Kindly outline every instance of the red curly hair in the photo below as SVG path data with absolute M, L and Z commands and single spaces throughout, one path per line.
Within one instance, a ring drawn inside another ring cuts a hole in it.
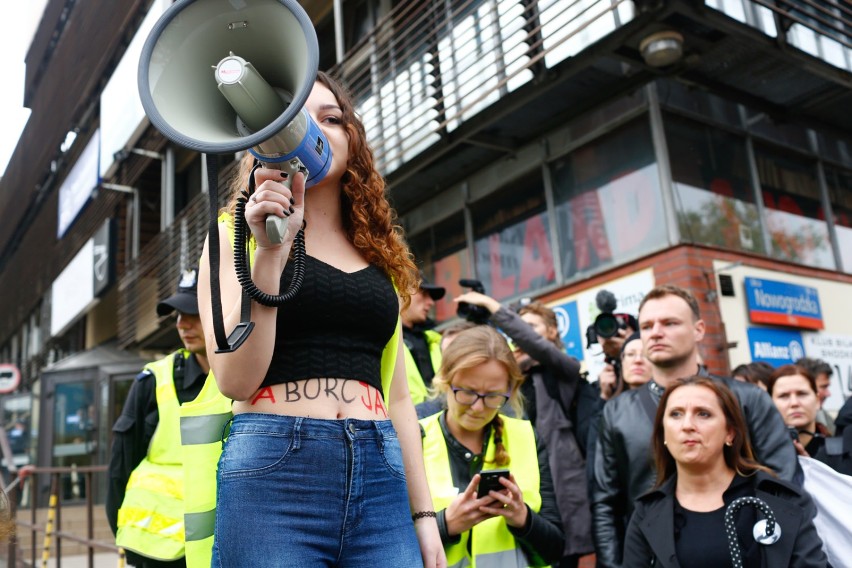
M 342 111 L 342 121 L 349 138 L 349 161 L 342 182 L 341 206 L 344 228 L 350 241 L 369 263 L 376 265 L 392 278 L 399 294 L 407 306 L 412 292 L 419 288 L 420 280 L 412 255 L 405 241 L 395 212 L 388 202 L 385 181 L 376 168 L 373 153 L 366 140 L 366 132 L 360 119 L 355 112 L 351 97 L 343 86 L 324 72 L 318 72 L 316 81 L 325 86 L 334 94 Z M 246 153 L 230 186 L 230 200 L 225 210 L 233 214 L 237 199 L 244 188 L 254 163 L 254 156 Z

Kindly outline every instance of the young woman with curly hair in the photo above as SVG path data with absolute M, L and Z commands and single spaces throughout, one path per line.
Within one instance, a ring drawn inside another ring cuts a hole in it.
M 293 270 L 290 254 L 296 232 L 305 220 L 305 277 L 300 290 L 291 301 L 277 308 L 251 302 L 251 319 L 256 327 L 238 350 L 228 353 L 209 352 L 211 367 L 221 393 L 233 399 L 234 418 L 220 458 L 213 566 L 337 566 L 393 565 L 441 567 L 445 562 L 425 475 L 416 416 L 408 392 L 400 344 L 399 297 L 416 288 L 418 276 L 385 195 L 386 187 L 377 169 L 362 126 L 343 87 L 321 72 L 305 106 L 332 146 L 332 165 L 323 179 L 306 191 L 304 176 L 296 173 L 289 189 L 280 170 L 261 168 L 254 170 L 255 191 L 246 204 L 244 216 L 253 238 L 252 280 L 259 289 L 273 295 L 288 287 Z M 221 262 L 219 274 L 225 328 L 229 331 L 239 322 L 241 289 L 234 269 L 233 220 L 237 196 L 246 188 L 254 163 L 248 155 L 233 186 L 233 196 L 219 229 Z M 207 340 L 215 345 L 210 284 L 199 287 L 199 301 Z M 264 230 L 267 215 L 290 217 L 283 243 L 271 243 Z M 199 282 L 209 282 L 209 266 L 203 263 Z

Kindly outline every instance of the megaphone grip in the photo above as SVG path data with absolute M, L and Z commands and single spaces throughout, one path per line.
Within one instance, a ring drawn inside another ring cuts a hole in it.
M 286 231 L 289 219 L 288 217 L 278 217 L 274 215 L 267 215 L 265 223 L 267 237 L 271 243 L 279 244 L 283 241 Z

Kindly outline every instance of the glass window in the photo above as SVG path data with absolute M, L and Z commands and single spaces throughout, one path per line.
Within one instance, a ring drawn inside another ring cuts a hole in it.
M 662 106 L 679 109 L 693 114 L 736 127 L 742 127 L 737 104 L 710 93 L 702 89 L 690 88 L 679 82 L 672 80 L 659 80 L 657 84 L 659 100 Z
M 447 288 L 447 294 L 435 305 L 435 316 L 438 321 L 444 321 L 456 316 L 456 304 L 451 300 L 463 291 L 458 282 L 464 278 L 471 278 L 472 274 L 465 234 L 463 213 L 459 212 L 411 238 L 410 244 L 416 263 L 422 270 L 426 277 L 436 284 Z
M 818 267 L 833 269 L 835 265 L 814 166 L 801 158 L 757 145 L 755 151 L 764 204 L 766 208 L 766 221 L 771 243 L 771 255 L 781 259 Z
M 602 268 L 664 247 L 667 243 L 666 223 L 658 174 L 648 122 L 646 116 L 581 148 L 552 164 L 562 267 L 565 279 L 572 279 L 579 274 Z
M 820 154 L 823 159 L 829 159 L 842 164 L 848 167 L 852 167 L 852 140 L 837 138 L 830 134 L 822 132 L 818 134 Z
M 799 125 L 791 123 L 775 122 L 769 118 L 766 114 L 751 110 L 746 110 L 746 119 L 749 124 L 749 130 L 754 134 L 778 144 L 783 144 L 806 151 L 810 151 L 810 146 L 806 129 Z
M 741 137 L 701 124 L 665 115 L 665 130 L 671 165 L 675 203 L 681 238 L 686 241 L 752 252 L 765 252 L 759 221 L 759 215 L 750 181 L 745 140 Z
M 97 418 L 94 393 L 94 385 L 92 381 L 57 383 L 55 394 L 52 453 L 54 466 L 84 466 L 93 465 L 92 456 L 97 449 Z M 63 499 L 77 499 L 85 497 L 84 476 L 63 475 L 61 482 L 63 493 Z
M 852 171 L 825 167 L 825 173 L 831 206 L 834 218 L 835 228 L 844 272 L 852 274 Z
M 556 278 L 553 261 L 553 254 L 543 186 L 539 169 L 511 183 L 471 207 L 475 235 L 474 252 L 477 278 L 482 282 L 488 295 L 500 300 L 540 288 L 554 282 Z
M 15 465 L 19 467 L 30 463 L 34 439 L 31 435 L 32 423 L 31 411 L 32 407 L 32 395 L 26 395 L 6 395 L 0 399 L 2 406 L 3 423 Z

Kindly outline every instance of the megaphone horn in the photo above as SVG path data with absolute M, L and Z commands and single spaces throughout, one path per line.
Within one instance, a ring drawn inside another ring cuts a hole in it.
M 145 111 L 154 126 L 175 143 L 198 152 L 220 154 L 244 150 L 270 139 L 293 119 L 304 105 L 313 86 L 318 66 L 318 46 L 313 26 L 302 8 L 294 0 L 179 0 L 167 10 L 155 24 L 144 45 L 140 59 L 138 83 L 141 100 Z M 229 59 L 230 52 L 249 62 L 257 74 L 270 85 L 288 91 L 292 99 L 289 105 L 274 102 L 282 111 L 266 125 L 253 124 L 255 131 L 247 134 L 237 131 L 237 113 L 217 87 L 211 67 Z
M 179 0 L 164 12 L 154 26 L 143 47 L 138 72 L 138 86 L 143 107 L 153 126 L 176 144 L 206 154 L 225 154 L 247 149 L 266 165 L 290 172 L 305 171 L 308 187 L 322 179 L 331 164 L 330 147 L 322 132 L 303 107 L 315 83 L 319 57 L 316 35 L 309 17 L 295 0 Z M 280 242 L 285 228 L 267 222 L 269 237 Z M 270 216 L 276 222 L 285 220 Z

